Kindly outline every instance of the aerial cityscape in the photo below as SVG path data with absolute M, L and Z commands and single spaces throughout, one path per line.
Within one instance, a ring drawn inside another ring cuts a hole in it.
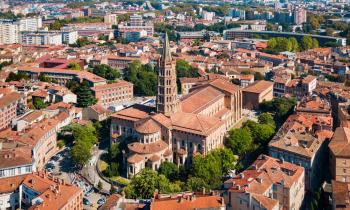
M 0 0 L 0 210 L 252 210 L 350 210 L 350 0 L 79 0 Z

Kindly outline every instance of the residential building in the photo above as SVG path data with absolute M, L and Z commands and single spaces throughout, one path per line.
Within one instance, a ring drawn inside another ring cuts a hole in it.
M 3 178 L 18 176 L 31 173 L 35 170 L 35 163 L 32 157 L 32 147 L 16 142 L 9 140 L 1 139 L 0 142 L 0 179 Z
M 123 102 L 127 102 L 133 99 L 133 84 L 126 81 L 119 81 L 112 83 L 103 85 L 99 85 L 91 88 L 95 97 L 98 101 L 97 103 L 101 105 L 106 108 L 107 108 L 113 105 L 119 105 L 123 103 Z
M 145 22 L 142 17 L 141 15 L 136 14 L 132 15 L 131 14 L 129 22 L 125 23 L 118 24 L 118 32 L 120 37 L 122 33 L 126 31 L 139 31 L 144 30 L 147 32 L 147 36 L 148 36 L 152 37 L 154 32 L 154 26 L 152 22 Z
M 0 119 L 0 130 L 7 128 L 11 125 L 11 121 L 17 117 L 18 116 L 24 113 L 24 111 L 26 108 L 26 98 L 24 95 L 17 92 L 12 92 L 8 94 L 1 94 L 0 97 L 0 114 L 1 112 Z
M 118 23 L 117 18 L 117 14 L 106 14 L 104 17 L 104 22 L 112 25 L 117 25 Z
M 41 17 L 30 17 L 28 18 L 24 18 L 17 20 L 0 20 L 0 44 L 8 44 L 19 43 L 20 41 L 19 33 L 22 31 L 36 31 L 41 28 L 42 28 L 42 21 Z
M 207 21 L 212 21 L 215 15 L 215 12 L 213 12 L 203 11 L 202 14 L 202 18 Z
M 83 109 L 83 119 L 86 120 L 102 121 L 107 119 L 109 116 L 111 112 L 99 104 L 94 104 L 96 105 L 93 105 Z
M 0 209 L 6 209 L 15 210 L 19 208 L 21 203 L 20 196 L 22 193 L 20 189 L 20 186 L 26 177 L 26 175 L 19 175 L 21 176 L 16 176 L 5 178 L 0 178 Z
M 62 43 L 67 44 L 75 44 L 79 37 L 78 32 L 75 30 L 61 30 L 62 38 Z
M 19 43 L 25 45 L 62 45 L 62 35 L 60 32 L 44 31 L 38 31 L 34 32 L 28 31 L 22 31 L 20 34 L 20 36 Z
M 20 191 L 22 191 L 21 198 L 23 204 L 23 208 L 26 208 L 40 210 L 52 209 L 53 210 L 66 209 L 70 209 L 83 210 L 83 190 L 76 186 L 68 184 L 64 181 L 52 176 L 52 175 L 45 172 L 37 172 L 27 175 L 21 184 Z
M 198 193 L 179 193 L 174 195 L 156 194 L 151 201 L 149 209 L 151 210 L 170 209 L 178 209 L 187 210 L 199 209 L 222 210 L 226 210 L 226 206 L 222 197 L 213 193 L 208 194 Z
M 307 19 L 307 12 L 304 8 L 300 7 L 296 7 L 293 12 L 294 24 L 299 25 L 303 25 L 301 24 L 306 23 Z
M 349 201 L 350 197 L 350 187 L 348 183 L 345 183 L 340 181 L 332 180 L 331 202 L 332 206 L 332 210 L 342 210 L 349 209 L 350 207 Z
M 299 113 L 308 115 L 327 116 L 331 116 L 332 112 L 331 111 L 331 107 L 329 103 L 326 99 L 323 99 L 318 96 L 311 96 L 307 97 L 303 97 L 298 103 L 296 107 L 296 112 Z
M 23 18 L 19 20 L 18 19 L 19 25 L 19 31 L 37 31 L 42 28 L 42 18 L 39 16 L 35 16 L 37 17 L 29 17 Z
M 271 101 L 273 98 L 273 83 L 268 81 L 260 80 L 246 87 L 242 90 L 243 98 L 243 108 L 248 109 L 257 109 L 259 108 L 259 104 L 265 101 Z
M 64 85 L 69 81 L 73 80 L 81 82 L 86 81 L 88 81 L 91 87 L 92 86 L 93 87 L 98 85 L 102 85 L 106 84 L 106 80 L 105 79 L 87 71 L 76 70 L 72 70 L 56 68 L 41 68 L 29 66 L 21 66 L 18 68 L 18 72 L 28 73 L 32 81 L 38 81 L 39 79 L 40 74 L 43 74 L 48 77 L 56 80 L 58 84 L 63 85 Z
M 305 168 L 305 185 L 307 190 L 313 190 L 319 187 L 323 178 L 322 172 L 326 166 L 322 163 L 326 162 L 326 147 L 327 143 L 331 138 L 333 134 L 332 130 L 333 124 L 333 120 L 331 116 L 322 116 L 300 113 L 289 116 L 289 117 L 269 143 L 269 154 L 273 157 L 299 165 Z
M 225 182 L 223 187 L 227 189 L 224 195 L 228 210 L 262 210 L 269 209 L 273 210 L 286 209 L 301 209 L 303 202 L 305 191 L 305 185 L 304 180 L 305 176 L 305 172 L 303 167 L 284 161 L 281 159 L 277 159 L 264 155 L 260 155 L 254 163 L 249 168 Z
M 19 41 L 19 28 L 17 23 L 11 20 L 0 20 L 0 44 L 11 44 L 18 43 Z
M 329 145 L 330 153 L 330 168 L 332 176 L 333 179 L 340 182 L 344 182 L 349 183 L 350 181 L 350 128 L 342 127 L 338 127 L 335 132 Z
M 285 93 L 293 95 L 299 98 L 301 98 L 305 96 L 310 96 L 312 93 L 316 88 L 317 83 L 317 79 L 315 76 L 309 75 L 304 78 L 294 79 L 287 83 L 286 86 Z
M 244 88 L 254 83 L 254 76 L 253 74 L 250 74 L 246 75 L 239 75 L 239 80 L 240 86 Z

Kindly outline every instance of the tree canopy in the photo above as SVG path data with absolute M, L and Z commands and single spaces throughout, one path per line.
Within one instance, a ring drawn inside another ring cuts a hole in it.
M 69 69 L 74 70 L 81 70 L 81 68 L 79 64 L 75 62 L 70 62 L 68 66 Z
M 80 107 L 87 107 L 92 105 L 96 103 L 96 100 L 92 93 L 92 92 L 89 86 L 88 82 L 84 81 L 78 86 L 75 93 L 76 93 L 77 97 L 77 106 Z
M 157 74 L 153 67 L 150 64 L 142 65 L 140 61 L 133 61 L 128 67 L 125 71 L 125 80 L 130 82 L 134 84 L 134 93 L 137 95 L 148 96 L 152 96 L 156 95 L 157 91 Z
M 286 51 L 293 52 L 298 52 L 300 49 L 298 42 L 295 38 L 288 38 L 276 37 L 278 38 L 273 38 L 268 41 L 268 46 L 264 51 L 268 53 L 275 54 Z
M 253 141 L 251 134 L 249 130 L 250 129 L 243 128 L 245 129 L 234 129 L 229 131 L 229 136 L 227 141 L 227 145 L 234 153 L 238 155 L 242 155 L 250 151 Z
M 93 71 L 93 73 L 108 80 L 113 81 L 121 77 L 121 74 L 119 70 L 113 68 L 108 65 L 104 64 L 102 64 L 94 66 Z

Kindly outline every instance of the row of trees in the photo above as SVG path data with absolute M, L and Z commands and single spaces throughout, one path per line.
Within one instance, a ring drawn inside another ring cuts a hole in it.
M 309 36 L 304 36 L 301 41 L 300 46 L 298 42 L 295 38 L 285 38 L 279 37 L 270 39 L 268 42 L 268 46 L 264 51 L 268 53 L 275 54 L 286 51 L 293 52 L 298 52 L 302 50 L 307 50 L 319 47 L 319 44 L 317 40 L 318 39 L 314 39 Z
M 76 18 L 58 19 L 54 22 L 49 25 L 49 29 L 52 30 L 60 30 L 65 24 L 74 23 L 88 23 L 103 22 L 103 17 L 76 17 Z
M 193 158 L 193 163 L 191 168 L 187 169 L 183 167 L 179 167 L 173 163 L 169 162 L 163 162 L 160 166 L 158 172 L 153 171 L 147 168 L 142 171 L 134 177 L 132 179 L 130 184 L 124 189 L 127 198 L 139 198 L 148 199 L 153 197 L 153 193 L 157 190 L 161 193 L 170 193 L 183 191 L 187 190 L 192 191 L 200 191 L 204 188 L 209 189 L 217 188 L 221 185 L 224 176 L 228 174 L 231 170 L 235 168 L 236 158 L 233 154 L 232 151 L 226 148 L 212 150 L 207 156 L 197 155 Z

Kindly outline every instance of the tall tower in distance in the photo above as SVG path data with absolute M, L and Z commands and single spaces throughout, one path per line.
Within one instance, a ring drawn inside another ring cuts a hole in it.
M 176 69 L 176 65 L 175 61 L 173 61 L 170 50 L 170 46 L 167 32 L 164 39 L 162 56 L 159 65 L 158 80 L 157 99 L 156 107 L 158 113 L 162 113 L 167 116 L 169 116 L 174 113 L 178 111 L 179 105 L 179 101 L 177 97 Z

